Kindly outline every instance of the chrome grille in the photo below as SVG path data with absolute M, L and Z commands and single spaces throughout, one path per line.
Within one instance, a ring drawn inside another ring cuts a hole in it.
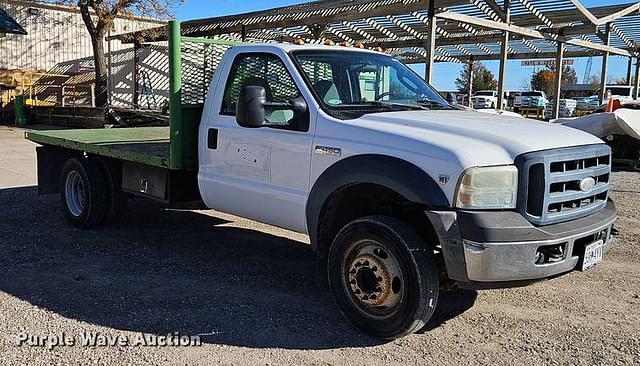
M 566 221 L 586 216 L 603 208 L 606 204 L 610 183 L 611 161 L 611 150 L 607 145 L 601 144 L 549 150 L 520 155 L 516 160 L 520 176 L 520 183 L 518 201 L 518 210 L 530 221 L 539 225 L 544 225 Z

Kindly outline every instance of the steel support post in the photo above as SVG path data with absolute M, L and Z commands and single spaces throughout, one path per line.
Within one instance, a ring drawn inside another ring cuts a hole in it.
M 635 99 L 640 99 L 640 57 L 637 57 L 636 60 L 635 79 Z
M 556 66 L 556 70 L 554 90 L 554 102 L 553 109 L 552 118 L 558 118 L 559 113 L 561 92 L 562 84 L 563 64 L 564 58 L 564 43 L 560 42 L 557 42 Z
M 426 47 L 425 47 L 427 55 L 425 59 L 425 81 L 430 84 L 431 84 L 433 76 L 433 70 L 435 54 L 436 34 L 436 22 L 437 20 L 435 16 L 435 0 L 431 0 L 429 3 L 428 14 L 428 37 Z
M 599 96 L 599 100 L 601 104 L 604 102 L 606 95 L 606 86 L 607 80 L 609 52 L 603 52 L 603 56 L 601 74 L 601 83 Z M 611 23 L 607 23 L 604 36 L 604 43 L 607 47 L 610 45 Z
M 508 58 L 507 54 L 508 50 L 509 36 L 510 38 L 509 31 L 503 31 L 503 36 L 501 44 L 500 65 L 499 73 L 498 90 L 498 95 L 497 104 L 496 108 L 501 110 L 504 109 L 504 99 L 506 79 L 506 69 Z M 504 0 L 504 11 L 503 22 L 510 24 L 510 0 Z
M 473 108 L 472 100 L 473 80 L 474 76 L 473 73 L 474 65 L 474 61 L 472 57 L 469 61 L 468 65 L 469 71 L 468 69 L 467 80 L 468 89 L 467 93 L 468 101 L 468 107 Z

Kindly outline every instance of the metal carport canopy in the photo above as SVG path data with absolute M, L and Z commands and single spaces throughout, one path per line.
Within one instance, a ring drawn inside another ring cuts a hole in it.
M 469 58 L 482 59 L 498 58 L 502 33 L 507 30 L 511 34 L 509 55 L 527 54 L 535 58 L 535 53 L 556 52 L 556 40 L 564 41 L 575 56 L 582 55 L 587 56 L 607 52 L 624 56 L 637 56 L 640 39 L 640 3 L 623 4 L 586 9 L 576 0 L 516 0 L 511 3 L 511 18 L 509 23 L 502 22 L 504 0 L 433 0 L 436 20 L 436 61 L 464 60 Z M 292 41 L 297 38 L 316 43 L 330 39 L 336 42 L 346 41 L 351 42 L 360 41 L 371 46 L 380 46 L 394 53 L 406 55 L 407 62 L 416 57 L 424 62 L 424 57 L 410 48 L 423 48 L 429 37 L 429 0 L 325 0 L 249 13 L 188 21 L 182 23 L 182 35 L 204 37 L 225 36 L 238 39 L 269 41 Z M 112 36 L 125 42 L 166 40 L 166 29 L 160 27 L 151 30 Z M 607 21 L 615 26 L 609 47 L 603 41 Z
M 327 41 L 352 43 L 359 42 L 371 47 L 379 46 L 406 63 L 427 63 L 425 78 L 430 81 L 433 62 L 467 62 L 477 60 L 501 60 L 500 97 L 504 88 L 504 70 L 507 59 L 575 57 L 602 55 L 604 59 L 602 72 L 604 85 L 608 54 L 637 58 L 640 54 L 640 2 L 586 8 L 577 0 L 325 0 L 249 13 L 187 21 L 182 23 L 182 35 L 190 36 L 240 39 L 250 41 L 271 41 L 290 42 L 301 39 L 309 43 L 319 43 Z M 110 37 L 126 42 L 166 41 L 166 28 L 153 29 Z

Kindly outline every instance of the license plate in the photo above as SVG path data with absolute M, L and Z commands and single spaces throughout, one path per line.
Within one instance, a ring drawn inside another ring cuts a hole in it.
M 593 267 L 602 261 L 603 257 L 603 242 L 604 241 L 600 240 L 585 247 L 585 252 L 582 265 L 582 272 Z

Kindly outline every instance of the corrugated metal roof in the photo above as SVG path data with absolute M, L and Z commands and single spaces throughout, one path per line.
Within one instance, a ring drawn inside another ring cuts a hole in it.
M 503 22 L 505 0 L 432 0 L 435 8 L 436 36 L 436 58 L 446 61 L 472 59 L 498 59 L 505 26 L 510 28 L 511 34 L 507 52 L 510 58 L 530 58 L 548 57 L 557 51 L 557 40 L 565 44 L 568 57 L 596 55 L 605 52 L 631 57 L 640 55 L 640 3 L 623 3 L 586 9 L 578 0 L 510 0 L 511 17 L 508 25 Z M 186 36 L 217 37 L 263 41 L 293 41 L 298 38 L 311 43 L 328 41 L 353 43 L 359 41 L 368 46 L 380 46 L 408 62 L 424 62 L 424 49 L 430 29 L 427 10 L 430 0 L 326 0 L 250 13 L 182 22 L 182 34 Z M 166 40 L 166 29 L 157 28 L 151 31 L 115 36 L 124 42 Z M 604 40 L 608 32 L 610 42 Z

